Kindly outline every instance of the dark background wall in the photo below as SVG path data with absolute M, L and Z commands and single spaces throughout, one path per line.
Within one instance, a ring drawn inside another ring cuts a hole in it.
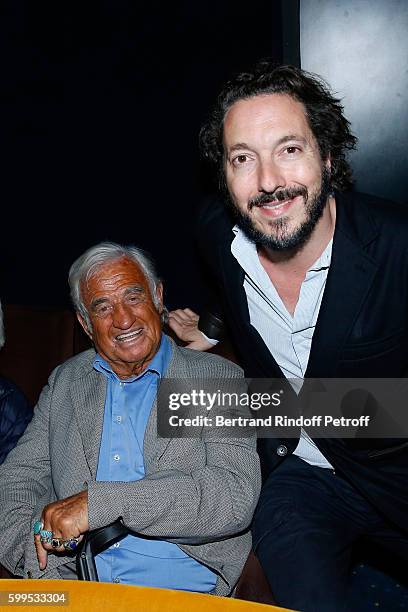
M 360 140 L 360 149 L 353 159 L 358 188 L 406 202 L 407 185 L 405 149 L 408 135 L 406 108 L 408 84 L 406 31 L 408 23 L 408 6 L 404 0 L 341 0 L 222 0 L 137 3 L 133 0 L 86 1 L 81 3 L 4 0 L 0 2 L 0 122 L 2 238 L 0 244 L 0 295 L 4 302 L 51 307 L 65 307 L 68 303 L 66 278 L 69 265 L 84 249 L 102 239 L 136 244 L 152 252 L 165 283 L 168 307 L 189 305 L 199 310 L 206 298 L 195 253 L 192 229 L 195 207 L 202 193 L 213 187 L 204 168 L 200 165 L 197 147 L 197 133 L 220 86 L 230 74 L 265 56 L 294 63 L 324 75 L 344 99 L 345 107 Z
M 322 75 L 343 100 L 346 114 L 352 124 L 353 130 L 359 139 L 359 147 L 351 158 L 356 178 L 356 189 L 407 204 L 408 182 L 407 161 L 408 127 L 408 6 L 407 0 L 300 0 L 300 52 L 302 68 Z
M 70 263 L 87 247 L 103 239 L 135 244 L 152 252 L 165 283 L 167 306 L 190 306 L 200 309 L 202 290 L 191 230 L 197 199 L 211 185 L 198 160 L 197 139 L 199 128 L 218 89 L 229 74 L 265 55 L 282 60 L 281 3 L 261 0 L 251 2 L 208 0 L 203 3 L 180 1 L 172 3 L 111 0 L 73 3 L 9 0 L 0 4 L 0 103 L 2 234 L 0 249 L 0 295 L 4 302 L 56 307 L 68 304 L 66 278 Z

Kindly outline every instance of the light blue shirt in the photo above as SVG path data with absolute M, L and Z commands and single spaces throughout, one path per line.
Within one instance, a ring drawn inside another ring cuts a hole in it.
M 119 379 L 105 360 L 97 354 L 94 361 L 94 368 L 107 378 L 107 388 L 103 428 L 96 479 L 100 481 L 117 481 L 126 482 L 142 479 L 145 475 L 143 452 L 144 436 L 151 409 L 156 396 L 159 379 L 165 374 L 172 354 L 171 341 L 163 333 L 160 347 L 147 369 L 140 375 L 124 380 Z M 217 577 L 215 573 L 186 554 L 175 544 L 162 540 L 128 535 L 95 558 L 98 575 L 100 581 L 200 592 L 209 592 L 214 589 Z
M 231 252 L 245 272 L 244 287 L 247 299 L 251 325 L 257 330 L 285 376 L 289 379 L 296 392 L 300 391 L 309 360 L 313 336 L 323 296 L 331 260 L 332 248 L 332 239 L 320 256 L 308 270 L 302 283 L 298 300 L 293 316 L 287 309 L 260 261 L 256 245 L 236 225 L 233 229 L 235 237 L 231 245 Z M 324 468 L 333 468 L 306 432 L 302 429 L 299 443 L 293 453 L 310 464 Z

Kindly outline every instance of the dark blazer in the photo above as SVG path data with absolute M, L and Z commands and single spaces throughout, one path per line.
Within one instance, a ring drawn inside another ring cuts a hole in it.
M 4 460 L 11 449 L 15 447 L 20 437 L 24 432 L 33 415 L 33 411 L 23 394 L 14 383 L 4 378 L 0 378 L 0 465 Z
M 394 204 L 374 197 L 355 193 L 336 194 L 337 212 L 331 264 L 312 344 L 306 378 L 389 378 L 406 377 L 408 370 L 407 320 L 408 316 L 408 212 Z M 282 372 L 258 333 L 250 324 L 246 295 L 243 286 L 244 272 L 231 253 L 234 220 L 228 216 L 222 203 L 212 200 L 203 205 L 199 220 L 198 244 L 216 283 L 214 294 L 219 300 L 210 307 L 214 313 L 224 318 L 240 362 L 247 376 L 268 378 L 283 377 Z M 403 529 L 408 530 L 408 439 L 365 440 L 360 446 L 353 441 L 315 438 L 315 443 L 334 467 L 350 481 L 383 513 Z M 264 479 L 295 449 L 298 440 L 261 439 L 259 445 Z

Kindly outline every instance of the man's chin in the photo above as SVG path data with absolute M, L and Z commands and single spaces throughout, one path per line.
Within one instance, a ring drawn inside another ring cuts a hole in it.
M 286 251 L 291 252 L 300 250 L 311 236 L 316 226 L 322 215 L 328 200 L 322 200 L 317 202 L 311 214 L 306 215 L 297 227 L 293 227 L 289 216 L 283 216 L 275 220 L 264 223 L 260 223 L 258 219 L 250 215 L 246 215 L 239 211 L 236 212 L 236 221 L 238 225 L 243 231 L 250 241 L 273 251 Z
M 289 225 L 290 221 L 287 217 L 282 217 L 275 221 L 267 223 L 262 223 L 258 220 L 242 214 L 237 217 L 237 223 L 250 241 L 267 248 L 276 251 L 290 250 L 299 245 L 299 232 L 302 228 L 302 226 L 298 229 L 290 229 Z

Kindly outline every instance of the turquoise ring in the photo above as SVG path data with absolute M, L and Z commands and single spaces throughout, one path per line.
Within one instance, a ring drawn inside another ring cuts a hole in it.
M 42 543 L 46 543 L 50 544 L 53 537 L 53 532 L 48 530 L 43 530 L 43 528 L 40 532 L 40 538 Z
M 40 520 L 36 520 L 33 526 L 33 529 L 34 535 L 39 535 L 44 526 L 42 521 Z

